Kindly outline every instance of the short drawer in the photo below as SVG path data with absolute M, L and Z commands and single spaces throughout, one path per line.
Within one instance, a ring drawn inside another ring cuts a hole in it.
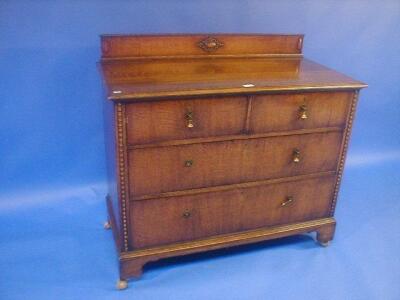
M 249 129 L 250 133 L 262 133 L 280 131 L 330 127 L 344 127 L 351 102 L 353 93 L 345 92 L 321 92 L 317 93 L 306 93 L 266 95 L 255 96 L 252 101 L 251 114 L 249 125 Z
M 244 130 L 247 108 L 247 102 L 245 97 L 223 97 L 216 98 L 164 101 L 142 103 L 128 104 L 126 108 L 127 120 L 128 118 L 127 131 L 128 143 L 133 144 L 143 144 L 160 142 L 168 140 L 197 138 L 202 137 L 228 135 L 239 134 Z
M 342 131 L 262 138 L 174 146 L 143 148 L 136 149 L 129 152 L 129 177 L 131 194 L 135 197 L 148 194 L 155 195 L 165 192 L 238 183 L 327 171 L 336 170 L 342 137 Z
M 130 236 L 133 248 L 141 248 L 190 240 L 270 226 L 306 221 L 328 216 L 333 195 L 334 187 L 334 176 L 324 176 L 308 179 L 276 184 L 263 185 L 247 188 L 185 196 L 157 199 L 134 201 L 130 206 L 131 225 Z

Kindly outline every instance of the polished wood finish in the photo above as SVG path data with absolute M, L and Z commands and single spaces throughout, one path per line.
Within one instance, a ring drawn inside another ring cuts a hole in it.
M 336 170 L 342 137 L 342 132 L 324 133 L 253 139 L 228 141 L 187 145 L 134 150 L 129 152 L 129 162 L 130 184 L 132 188 L 131 195 L 136 196 L 195 188 L 221 185 L 306 174 L 322 171 Z M 300 149 L 300 163 L 293 162 L 293 149 Z M 185 161 L 192 161 L 192 166 L 186 166 Z
M 233 189 L 224 191 L 159 199 L 136 201 L 130 206 L 132 219 L 130 240 L 132 241 L 132 247 L 136 249 L 197 239 L 212 236 L 277 225 L 301 222 L 319 218 L 328 217 L 334 189 L 333 175 L 303 180 L 238 189 Z M 288 197 L 293 197 L 293 201 L 284 206 L 284 204 Z
M 189 35 L 170 34 L 168 35 L 101 35 L 102 55 L 102 59 L 113 58 L 139 57 L 170 56 L 184 56 L 193 55 L 197 56 L 234 55 L 242 55 L 285 54 L 300 54 L 302 49 L 302 43 L 303 35 L 288 35 L 242 34 L 239 39 L 237 34 L 233 35 L 225 34 L 203 34 Z M 214 51 L 206 51 L 200 44 L 211 37 L 215 42 L 223 44 Z
M 245 133 L 237 135 L 215 136 L 208 137 L 202 138 L 198 138 L 179 140 L 172 140 L 161 142 L 152 143 L 146 144 L 128 145 L 127 148 L 130 149 L 139 149 L 159 147 L 196 144 L 201 143 L 205 143 L 226 141 L 254 139 L 270 137 L 289 136 L 299 134 L 324 133 L 336 131 L 342 131 L 343 128 L 337 127 L 325 127 L 321 128 L 303 129 L 298 130 L 282 131 L 270 132 L 266 133 L 250 134 Z
M 127 105 L 128 137 L 129 144 L 144 144 L 170 140 L 183 139 L 212 136 L 224 136 L 242 133 L 247 111 L 247 101 L 245 97 L 225 97 L 222 99 L 203 98 L 195 99 L 190 99 L 179 101 L 170 101 L 139 103 L 131 104 Z M 188 127 L 188 121 L 187 114 L 192 113 L 192 127 Z
M 321 172 L 308 174 L 304 174 L 296 176 L 276 178 L 256 181 L 239 183 L 227 185 L 223 185 L 211 187 L 190 189 L 170 192 L 161 193 L 156 195 L 147 195 L 132 197 L 130 197 L 130 201 L 136 201 L 152 199 L 157 198 L 165 198 L 181 196 L 200 194 L 213 192 L 224 191 L 235 189 L 240 189 L 245 188 L 256 187 L 261 185 L 282 183 L 297 180 L 303 180 L 316 177 L 315 176 L 335 175 L 337 171 L 327 171 L 325 172 Z
M 152 101 L 156 99 L 195 96 L 210 96 L 232 94 L 242 94 L 246 95 L 266 92 L 299 91 L 331 91 L 360 89 L 366 85 L 304 58 L 280 57 L 254 57 L 245 58 L 245 63 L 238 58 L 219 58 L 202 57 L 185 59 L 161 59 L 102 61 L 103 75 L 108 83 L 106 92 L 109 99 L 132 102 L 137 101 Z M 247 84 L 253 84 L 253 86 L 242 86 Z
M 120 261 L 120 275 L 119 288 L 125 288 L 129 277 L 140 276 L 144 263 L 167 257 L 205 251 L 315 231 L 320 244 L 326 246 L 333 237 L 336 223 L 333 217 L 343 171 L 359 90 L 367 85 L 302 57 L 303 35 L 244 35 L 199 34 L 195 35 L 133 35 L 101 36 L 102 54 L 100 68 L 104 81 L 106 96 L 104 113 L 109 185 L 107 204 L 109 219 L 106 225 L 112 228 Z
M 106 157 L 107 181 L 108 186 L 107 205 L 114 213 L 110 214 L 111 222 L 114 234 L 117 234 L 116 242 L 118 243 L 118 247 L 120 250 L 120 242 L 122 239 L 122 232 L 120 227 L 121 221 L 121 204 L 118 200 L 119 198 L 118 175 L 119 171 L 117 163 L 117 132 L 116 115 L 114 111 L 115 107 L 113 103 L 105 102 L 103 106 L 104 126 L 105 151 Z
M 249 127 L 249 131 L 253 133 L 271 132 L 312 128 L 335 127 L 345 127 L 347 114 L 350 109 L 351 100 L 354 94 L 347 92 L 341 92 L 323 93 L 319 92 L 317 93 L 303 93 L 255 96 L 252 102 L 252 116 Z
M 320 242 L 328 242 L 333 238 L 336 221 L 332 218 L 324 218 L 310 221 L 286 225 L 282 225 L 253 230 L 207 238 L 189 242 L 177 243 L 169 245 L 121 253 L 120 258 L 120 272 L 121 278 L 140 277 L 142 274 L 142 268 L 145 263 L 165 258 L 180 255 L 184 255 L 246 244 L 269 240 L 299 234 L 303 234 L 315 231 Z

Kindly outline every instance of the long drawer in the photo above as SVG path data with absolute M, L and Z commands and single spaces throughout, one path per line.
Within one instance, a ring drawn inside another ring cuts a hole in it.
M 137 149 L 129 151 L 129 175 L 131 194 L 134 198 L 143 195 L 155 195 L 165 192 L 246 182 L 327 171 L 336 170 L 342 136 L 342 131 L 334 131 L 330 132 L 285 136 L 195 144 Z
M 190 240 L 270 226 L 305 221 L 328 216 L 334 189 L 334 176 L 329 175 L 307 179 L 282 183 L 254 186 L 254 187 L 177 197 L 137 201 L 133 201 L 130 206 L 131 223 L 130 238 L 133 248 L 141 248 Z

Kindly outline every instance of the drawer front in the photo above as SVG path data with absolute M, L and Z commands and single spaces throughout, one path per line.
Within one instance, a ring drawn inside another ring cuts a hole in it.
M 255 187 L 178 197 L 137 201 L 133 202 L 130 207 L 131 221 L 130 239 L 134 248 L 140 248 L 192 240 L 216 235 L 236 232 L 270 226 L 311 220 L 328 216 L 334 188 L 334 176 L 325 176 L 316 178 L 276 184 L 264 185 Z
M 168 140 L 196 138 L 201 137 L 239 134 L 243 132 L 246 117 L 247 107 L 247 102 L 245 97 L 226 97 L 222 98 L 218 98 L 156 102 L 129 104 L 126 110 L 128 120 L 127 131 L 128 142 L 131 144 L 142 144 L 159 142 Z
M 252 102 L 251 116 L 249 129 L 251 133 L 258 133 L 304 129 L 330 127 L 344 127 L 349 109 L 351 104 L 352 94 L 348 92 L 326 92 L 322 93 L 282 94 L 256 96 Z
M 129 154 L 129 175 L 132 195 L 137 196 L 149 194 L 155 195 L 165 192 L 246 182 L 272 178 L 286 177 L 296 175 L 335 170 L 339 154 L 342 136 L 342 132 L 333 132 L 240 140 L 207 143 L 131 150 Z

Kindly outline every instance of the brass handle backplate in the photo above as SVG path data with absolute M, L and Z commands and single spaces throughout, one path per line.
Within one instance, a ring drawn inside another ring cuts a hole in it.
M 299 117 L 301 120 L 305 120 L 308 119 L 308 110 L 307 105 L 304 104 L 299 107 Z
M 186 166 L 184 167 L 191 167 L 193 165 L 194 161 L 192 160 L 186 160 L 184 165 Z
M 300 150 L 296 148 L 296 149 L 293 150 L 292 157 L 292 161 L 295 163 L 299 163 L 301 159 L 300 154 Z
M 283 207 L 287 206 L 293 202 L 294 201 L 294 197 L 293 196 L 289 196 L 285 198 L 287 199 L 281 203 L 282 208 Z
M 186 219 L 190 217 L 191 217 L 191 212 L 189 211 L 185 211 L 182 215 L 182 217 Z
M 187 124 L 186 124 L 188 128 L 193 128 L 194 126 L 193 117 L 194 119 L 193 112 L 189 111 L 191 112 L 186 113 L 185 117 L 187 122 Z

